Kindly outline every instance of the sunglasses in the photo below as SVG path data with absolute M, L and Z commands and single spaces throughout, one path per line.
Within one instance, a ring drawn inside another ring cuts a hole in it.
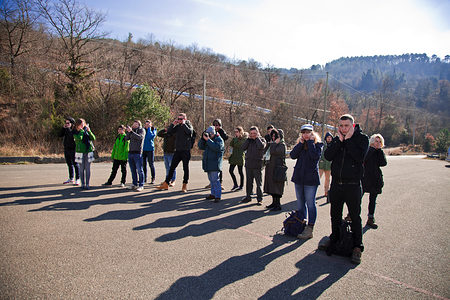
M 65 122 L 65 124 L 72 124 L 69 122 Z
M 178 118 L 179 122 L 180 121 L 184 120 L 184 118 Z

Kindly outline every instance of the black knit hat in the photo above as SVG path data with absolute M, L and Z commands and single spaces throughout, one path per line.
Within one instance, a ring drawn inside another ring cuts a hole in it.
M 69 120 L 72 125 L 76 123 L 75 122 L 74 118 L 70 117 L 67 117 L 64 119 Z

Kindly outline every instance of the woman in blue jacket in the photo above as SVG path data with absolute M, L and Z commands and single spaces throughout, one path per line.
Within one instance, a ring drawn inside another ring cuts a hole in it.
M 204 150 L 203 154 L 202 163 L 202 167 L 205 172 L 207 172 L 210 183 L 211 192 L 209 196 L 205 197 L 209 200 L 214 200 L 217 204 L 221 199 L 221 194 L 222 190 L 219 177 L 219 173 L 222 169 L 222 163 L 224 151 L 224 142 L 220 135 L 216 132 L 214 126 L 210 126 L 203 134 L 198 143 L 198 147 L 200 150 Z
M 305 220 L 307 215 L 308 224 L 302 233 L 298 235 L 298 238 L 305 239 L 313 238 L 313 229 L 317 216 L 316 201 L 316 195 L 317 189 L 320 184 L 318 163 L 320 159 L 323 145 L 318 134 L 313 131 L 313 126 L 309 124 L 306 124 L 301 127 L 301 134 L 296 145 L 290 153 L 291 158 L 297 160 L 291 181 L 294 181 L 300 220 Z

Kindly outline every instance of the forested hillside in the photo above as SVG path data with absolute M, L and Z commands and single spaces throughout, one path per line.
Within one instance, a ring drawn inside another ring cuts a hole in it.
M 326 100 L 326 123 L 336 126 L 339 115 L 349 112 L 354 114 L 366 133 L 382 132 L 389 146 L 412 143 L 433 146 L 440 131 L 450 126 L 449 99 L 449 56 L 442 58 L 420 54 L 408 54 L 397 56 L 385 56 L 341 58 L 323 66 L 315 65 L 306 70 L 280 69 L 251 60 L 237 61 L 196 46 L 182 47 L 153 40 L 135 40 L 131 33 L 126 41 L 111 40 L 100 30 L 107 17 L 81 5 L 75 0 L 60 0 L 49 2 L 42 0 L 5 0 L 0 5 L 0 135 L 1 153 L 6 154 L 56 153 L 62 151 L 57 133 L 66 115 L 86 118 L 97 137 L 97 148 L 108 151 L 118 124 L 127 123 L 136 118 L 153 120 L 159 128 L 168 124 L 177 112 L 185 111 L 199 133 L 203 130 L 203 102 L 200 97 L 206 88 L 206 125 L 216 118 L 222 118 L 225 131 L 232 132 L 234 127 L 240 125 L 248 129 L 252 124 L 264 128 L 270 123 L 285 130 L 288 144 L 293 144 L 298 136 L 300 126 L 304 121 L 323 123 Z

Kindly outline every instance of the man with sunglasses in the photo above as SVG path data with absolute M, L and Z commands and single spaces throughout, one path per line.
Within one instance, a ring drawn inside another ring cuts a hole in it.
M 166 180 L 156 189 L 163 190 L 168 190 L 170 181 L 176 168 L 181 161 L 183 162 L 183 168 L 184 174 L 183 179 L 182 192 L 187 192 L 187 186 L 189 178 L 189 161 L 191 157 L 190 151 L 192 147 L 193 143 L 193 127 L 189 120 L 186 119 L 186 114 L 180 113 L 177 118 L 169 127 L 167 133 L 176 137 L 175 146 L 175 151 L 170 168 L 168 175 L 166 176 Z

